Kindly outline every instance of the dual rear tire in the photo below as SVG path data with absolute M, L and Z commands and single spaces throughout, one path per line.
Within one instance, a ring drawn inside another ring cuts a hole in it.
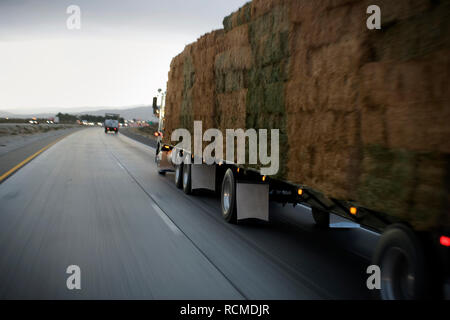
M 182 171 L 182 188 L 185 194 L 190 195 L 192 195 L 193 194 L 192 189 L 192 185 L 191 166 L 193 165 L 189 164 L 183 164 Z
M 413 300 L 428 299 L 434 291 L 432 287 L 433 279 L 431 279 L 429 269 L 429 259 L 427 259 L 423 242 L 418 237 L 413 230 L 405 225 L 399 224 L 395 224 L 388 227 L 381 236 L 372 259 L 372 265 L 379 266 L 381 273 L 381 288 L 375 291 L 375 298 L 383 300 Z M 318 228 L 328 228 L 330 221 L 330 213 L 313 207 L 312 212 L 313 218 Z
M 181 165 L 176 165 L 175 172 L 175 184 L 178 189 L 183 189 L 183 164 L 179 164 Z
M 225 174 L 223 179 L 221 191 L 221 202 L 222 216 L 228 223 L 235 224 L 237 223 L 237 219 L 236 196 L 236 183 L 234 174 L 232 170 L 228 169 Z
M 175 170 L 174 181 L 177 188 L 183 190 L 185 194 L 189 195 L 193 195 L 192 185 L 191 168 L 191 164 L 187 164 L 183 163 L 175 166 Z
M 382 235 L 378 243 L 373 259 L 372 264 L 380 267 L 381 273 L 381 288 L 378 292 L 378 298 L 385 300 L 413 300 L 426 299 L 430 298 L 431 291 L 431 279 L 428 267 L 429 262 L 425 255 L 424 245 L 411 229 L 401 224 L 395 224 L 388 227 Z
M 396 224 L 387 228 L 380 239 L 373 257 L 372 264 L 380 267 L 381 273 L 381 290 L 376 290 L 377 297 L 383 300 L 412 300 L 429 298 L 430 288 L 430 282 L 429 275 L 427 271 L 427 261 L 423 244 L 412 230 L 405 225 Z M 232 169 L 227 169 L 222 182 L 221 189 L 221 209 L 224 220 L 232 224 L 237 224 L 236 185 L 236 179 Z M 175 183 L 178 188 L 182 189 L 188 195 L 192 194 L 191 164 L 183 164 L 176 167 L 175 176 Z M 330 213 L 321 210 L 313 209 L 312 214 L 317 226 L 321 228 L 328 228 L 330 220 Z
M 222 182 L 221 191 L 221 203 L 222 215 L 225 221 L 229 223 L 236 224 L 237 222 L 236 197 L 236 182 L 234 174 L 232 170 L 228 169 L 225 174 Z M 190 164 L 182 164 L 176 166 L 175 171 L 175 183 L 176 187 L 183 190 L 185 194 L 189 195 L 193 195 L 192 184 L 192 171 L 191 173 L 192 165 Z

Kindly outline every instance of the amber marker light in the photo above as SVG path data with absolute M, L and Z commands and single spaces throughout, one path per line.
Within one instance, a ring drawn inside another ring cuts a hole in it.
M 357 213 L 357 208 L 356 207 L 352 207 L 350 208 L 350 212 L 352 215 L 356 215 Z

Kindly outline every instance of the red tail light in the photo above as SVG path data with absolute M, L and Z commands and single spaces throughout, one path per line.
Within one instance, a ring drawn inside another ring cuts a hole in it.
M 440 244 L 447 247 L 450 247 L 450 237 L 445 236 L 441 236 L 440 239 Z

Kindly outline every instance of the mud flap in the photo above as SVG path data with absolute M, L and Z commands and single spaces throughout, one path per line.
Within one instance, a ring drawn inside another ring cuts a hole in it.
M 163 170 L 161 171 L 168 170 L 174 170 L 174 168 L 171 161 L 171 152 L 163 151 L 162 151 L 157 155 L 159 163 L 158 161 L 159 170 Z
M 240 220 L 252 218 L 261 220 L 265 221 L 269 221 L 269 185 L 265 184 L 237 183 L 236 184 L 236 195 L 237 215 L 237 219 Z
M 216 183 L 216 169 L 215 165 L 193 164 L 191 167 L 191 187 L 194 191 L 194 189 L 205 189 L 215 191 Z

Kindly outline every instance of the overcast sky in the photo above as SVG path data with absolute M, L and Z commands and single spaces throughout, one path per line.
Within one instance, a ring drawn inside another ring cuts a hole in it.
M 184 49 L 185 45 L 194 41 L 200 36 L 214 29 L 222 28 L 222 18 L 240 7 L 248 0 L 70 0 L 0 0 L 0 110 L 17 113 L 46 112 L 77 108 L 85 109 L 101 107 L 120 107 L 150 103 L 158 88 L 165 88 L 171 59 Z M 65 12 L 70 5 L 78 5 L 81 10 L 81 30 L 68 30 L 66 22 L 70 15 Z

